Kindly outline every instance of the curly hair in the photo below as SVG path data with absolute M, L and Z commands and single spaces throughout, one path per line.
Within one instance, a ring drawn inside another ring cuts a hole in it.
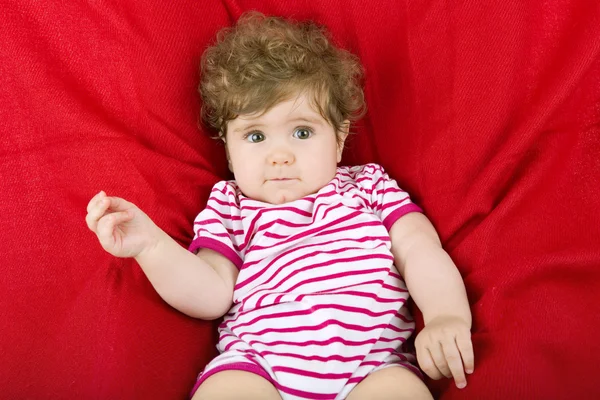
M 355 121 L 363 116 L 366 107 L 361 83 L 363 72 L 357 56 L 333 45 L 325 29 L 310 22 L 297 22 L 277 17 L 269 17 L 257 12 L 249 12 L 242 15 L 235 26 L 222 29 L 217 35 L 216 44 L 206 49 L 202 58 L 199 90 L 202 100 L 202 117 L 210 126 L 218 131 L 218 138 L 225 139 L 227 123 L 242 114 L 264 113 L 277 104 L 301 92 L 310 94 L 311 104 L 338 132 L 348 129 L 344 121 Z

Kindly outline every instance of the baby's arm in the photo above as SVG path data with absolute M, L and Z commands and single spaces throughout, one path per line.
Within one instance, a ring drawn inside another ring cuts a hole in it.
M 236 267 L 225 257 L 211 250 L 201 249 L 196 256 L 182 247 L 162 230 L 144 213 L 135 205 L 122 199 L 107 196 L 103 191 L 90 200 L 86 220 L 88 226 L 97 236 L 104 249 L 117 257 L 134 257 L 160 296 L 170 305 L 189 316 L 205 319 L 216 319 L 225 314 L 231 307 L 234 287 L 238 272 Z
M 404 279 L 410 294 L 423 314 L 425 327 L 419 334 L 415 342 L 420 366 L 431 378 L 438 379 L 443 375 L 447 377 L 453 376 L 459 388 L 467 384 L 463 369 L 471 374 L 474 366 L 472 345 L 470 337 L 471 314 L 464 284 L 455 264 L 441 246 L 439 238 L 434 228 L 427 218 L 422 213 L 409 213 L 397 220 L 390 229 L 392 244 L 392 250 L 398 270 Z
M 238 272 L 234 264 L 224 256 L 210 249 L 202 249 L 195 255 L 182 247 L 165 233 L 161 231 L 160 239 L 156 241 L 154 246 L 143 251 L 135 258 L 158 293 L 171 306 L 192 317 L 204 319 L 216 319 L 221 317 L 232 307 L 233 291 Z

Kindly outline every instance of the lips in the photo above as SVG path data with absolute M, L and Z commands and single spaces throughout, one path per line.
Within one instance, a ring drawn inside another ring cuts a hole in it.
M 284 182 L 298 180 L 295 178 L 269 178 L 271 179 L 267 179 L 267 181 L 280 182 Z

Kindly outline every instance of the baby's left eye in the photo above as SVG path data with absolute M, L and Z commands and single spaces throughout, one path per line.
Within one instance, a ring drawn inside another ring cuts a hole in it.
M 307 139 L 311 137 L 313 133 L 311 129 L 307 128 L 297 128 L 294 132 L 293 136 L 299 139 Z

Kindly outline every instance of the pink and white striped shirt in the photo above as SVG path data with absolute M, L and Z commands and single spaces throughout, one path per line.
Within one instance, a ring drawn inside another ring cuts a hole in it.
M 241 369 L 257 373 L 273 383 L 284 399 L 343 399 L 356 384 L 373 371 L 392 365 L 400 365 L 413 369 L 414 358 L 402 345 L 415 329 L 405 304 L 408 292 L 393 263 L 389 230 L 396 220 L 407 213 L 421 211 L 378 164 L 338 168 L 335 178 L 318 192 L 287 204 L 273 205 L 245 197 L 233 181 L 221 181 L 214 186 L 206 207 L 197 217 L 194 226 L 195 236 L 189 251 L 207 248 L 219 252 L 239 268 L 232 307 L 219 328 L 219 354 L 200 375 L 196 387 L 211 374 L 226 369 Z

